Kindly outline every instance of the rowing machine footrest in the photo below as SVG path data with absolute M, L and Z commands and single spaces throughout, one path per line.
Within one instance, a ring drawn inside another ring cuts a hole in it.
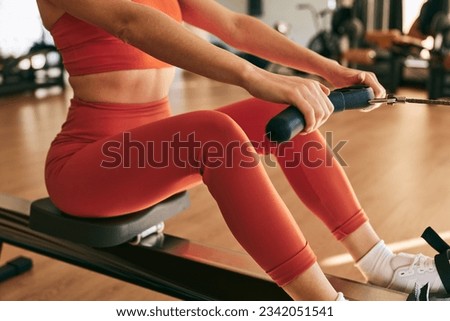
M 130 241 L 147 230 L 186 209 L 189 205 L 189 198 L 187 192 L 183 192 L 172 196 L 165 200 L 149 208 L 133 213 L 121 216 L 109 218 L 82 218 L 68 215 L 60 211 L 52 202 L 49 198 L 44 198 L 32 202 L 30 210 L 30 228 L 39 232 L 52 236 L 68 240 L 77 243 L 99 248 L 116 246 Z

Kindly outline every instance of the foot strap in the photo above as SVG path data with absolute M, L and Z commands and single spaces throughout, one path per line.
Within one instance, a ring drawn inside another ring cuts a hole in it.
M 426 228 L 421 237 L 432 247 L 439 253 L 434 258 L 437 270 L 443 284 L 448 294 L 450 294 L 450 245 L 445 242 L 431 227 Z
M 429 292 L 429 285 L 427 282 L 425 285 L 421 287 L 416 284 L 414 291 L 408 295 L 407 300 L 408 301 L 430 301 Z

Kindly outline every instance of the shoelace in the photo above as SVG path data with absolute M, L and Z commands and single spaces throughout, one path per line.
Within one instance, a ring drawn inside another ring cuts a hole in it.
M 415 272 L 415 268 L 418 267 L 416 271 L 420 274 L 427 272 L 427 271 L 430 272 L 434 271 L 435 267 L 434 268 L 433 260 L 422 254 L 419 254 L 415 256 L 413 261 L 409 266 L 407 270 L 400 273 L 400 276 L 409 276 L 414 274 Z

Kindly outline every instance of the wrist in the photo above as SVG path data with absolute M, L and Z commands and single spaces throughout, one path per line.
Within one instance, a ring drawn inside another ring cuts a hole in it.
M 320 70 L 318 73 L 319 76 L 323 77 L 323 78 L 331 83 L 333 83 L 335 79 L 334 78 L 339 74 L 339 70 L 343 67 L 336 61 L 331 59 L 326 59 L 325 63 L 319 64 L 320 68 Z
M 240 82 L 239 86 L 249 91 L 249 90 L 255 82 L 256 81 L 256 77 L 258 77 L 260 69 L 252 64 L 250 63 L 246 63 L 243 67 L 243 68 L 240 74 Z

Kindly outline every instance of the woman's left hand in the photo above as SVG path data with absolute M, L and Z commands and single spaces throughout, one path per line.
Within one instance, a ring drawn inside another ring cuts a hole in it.
M 371 72 L 363 71 L 349 68 L 338 65 L 337 64 L 337 68 L 331 72 L 331 76 L 328 76 L 327 79 L 334 87 L 339 88 L 346 87 L 354 85 L 359 85 L 363 84 L 369 86 L 373 89 L 375 98 L 385 98 L 386 94 L 386 90 L 379 82 L 375 74 Z M 371 111 L 379 107 L 382 104 L 376 104 L 367 108 L 363 111 Z

